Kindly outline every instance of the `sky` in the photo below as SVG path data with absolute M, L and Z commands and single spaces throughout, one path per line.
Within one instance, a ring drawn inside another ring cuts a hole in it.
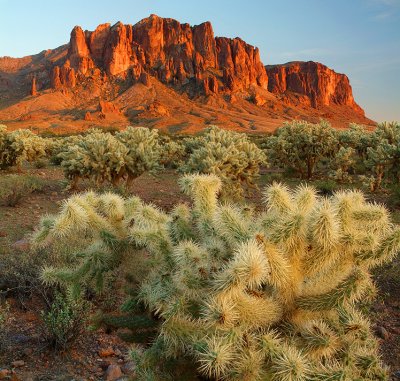
M 264 64 L 273 64 L 299 60 L 320 62 L 340 73 L 348 74 L 356 102 L 365 110 L 367 116 L 379 122 L 386 120 L 400 120 L 400 0 L 239 0 L 96 0 L 50 0 L 0 0 L 0 56 L 20 57 L 63 45 L 68 42 L 70 32 L 75 25 L 80 25 L 83 29 L 94 30 L 98 24 L 108 22 L 112 24 L 118 21 L 133 24 L 153 13 L 163 17 L 170 17 L 194 25 L 211 20 L 215 36 L 239 37 L 260 49 L 261 58 Z

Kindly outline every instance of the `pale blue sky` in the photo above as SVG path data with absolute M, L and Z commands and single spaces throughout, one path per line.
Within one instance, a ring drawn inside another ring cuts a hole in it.
M 133 24 L 152 13 L 194 24 L 209 20 L 213 25 L 215 35 L 231 37 L 239 36 L 247 42 L 260 48 L 261 57 L 264 64 L 282 63 L 295 60 L 315 60 L 349 76 L 356 101 L 365 109 L 367 116 L 378 121 L 389 120 L 400 120 L 400 0 L 283 0 L 279 1 L 257 0 L 199 0 L 195 1 L 159 0 L 71 0 L 67 1 L 49 0 L 0 0 L 0 56 L 7 55 L 17 57 L 37 53 L 45 49 L 54 48 L 68 42 L 71 29 L 76 25 L 80 25 L 85 29 L 93 30 L 99 23 L 120 21 Z

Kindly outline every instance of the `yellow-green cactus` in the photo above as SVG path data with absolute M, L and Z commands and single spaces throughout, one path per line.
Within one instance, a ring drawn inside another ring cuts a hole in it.
M 311 179 L 321 159 L 326 158 L 333 157 L 337 149 L 338 142 L 336 130 L 331 127 L 329 123 L 322 121 L 317 124 L 309 123 L 305 121 L 293 121 L 287 123 L 276 131 L 275 135 L 268 139 L 267 143 L 269 155 L 275 165 L 294 169 L 304 178 Z
M 166 380 L 165 365 L 176 359 L 185 358 L 197 367 L 197 371 L 210 379 L 299 381 L 308 380 L 387 380 L 385 368 L 379 359 L 377 342 L 372 334 L 369 321 L 357 307 L 357 302 L 371 296 L 374 288 L 370 273 L 371 269 L 391 260 L 400 248 L 400 229 L 391 222 L 387 211 L 383 206 L 367 202 L 362 193 L 355 191 L 341 191 L 328 198 L 318 196 L 312 187 L 300 186 L 292 192 L 280 184 L 270 185 L 264 192 L 265 210 L 260 212 L 243 205 L 220 203 L 217 198 L 222 186 L 221 180 L 216 175 L 187 175 L 180 180 L 181 188 L 193 198 L 193 206 L 178 205 L 169 215 L 135 198 L 125 200 L 112 195 L 100 196 L 91 193 L 68 200 L 59 215 L 43 221 L 35 240 L 44 245 L 78 241 L 80 255 L 73 256 L 67 268 L 47 269 L 43 275 L 48 281 L 70 283 L 78 288 L 92 280 L 101 285 L 103 274 L 122 265 L 128 253 L 132 256 L 135 248 L 145 248 L 153 267 L 140 285 L 139 298 L 161 322 L 157 338 L 146 351 L 132 351 L 137 363 L 136 375 L 140 379 Z
M 223 191 L 223 195 L 230 197 L 239 197 L 243 196 L 244 187 L 250 189 L 256 187 L 256 181 L 259 176 L 259 169 L 261 164 L 266 164 L 267 158 L 263 151 L 250 141 L 247 135 L 221 129 L 215 126 L 212 126 L 199 136 L 185 140 L 189 154 L 188 159 L 180 169 L 184 172 L 196 172 L 206 174 L 213 174 L 219 176 L 224 184 Z
M 46 156 L 46 140 L 34 134 L 29 130 L 17 130 L 7 133 L 6 126 L 0 125 L 0 168 L 4 168 L 13 166 L 17 166 L 20 171 L 23 162 L 32 162 L 42 157 Z

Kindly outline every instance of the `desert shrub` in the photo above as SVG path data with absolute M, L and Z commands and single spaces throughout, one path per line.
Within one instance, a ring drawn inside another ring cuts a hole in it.
M 16 206 L 20 202 L 22 198 L 33 192 L 42 191 L 44 184 L 42 180 L 36 177 L 32 176 L 27 176 L 21 175 L 11 174 L 9 175 L 4 175 L 0 177 L 0 205 L 12 207 Z
M 389 205 L 394 208 L 400 208 L 400 186 L 399 184 L 395 184 L 397 185 L 392 186 L 390 190 L 389 200 Z
M 33 162 L 38 159 L 46 156 L 46 140 L 34 134 L 29 130 L 16 130 L 8 133 L 5 126 L 0 126 L 0 169 L 15 166 L 20 170 L 24 162 Z
M 5 341 L 6 331 L 6 327 L 9 317 L 9 306 L 7 303 L 0 299 L 0 353 L 2 352 L 2 348 L 4 347 L 3 341 Z
M 40 169 L 41 169 L 46 167 L 48 162 L 47 161 L 46 159 L 42 158 L 37 160 L 34 163 L 35 168 Z
M 41 318 L 44 324 L 44 335 L 51 345 L 58 349 L 64 349 L 81 334 L 87 322 L 88 312 L 88 306 L 84 301 L 75 299 L 60 292 L 55 292 L 53 300 L 48 310 L 41 313 Z
M 336 191 L 338 187 L 335 181 L 330 179 L 326 179 L 328 180 L 320 180 L 313 183 L 314 186 L 318 193 L 323 196 L 330 196 Z
M 290 167 L 296 170 L 302 178 L 311 179 L 321 159 L 333 157 L 336 152 L 338 143 L 336 130 L 331 127 L 329 123 L 322 121 L 318 124 L 314 124 L 303 121 L 292 121 L 277 130 L 275 134 L 267 142 L 269 156 L 273 164 L 279 167 Z
M 373 295 L 374 287 L 369 270 L 393 259 L 400 247 L 400 229 L 391 223 L 388 213 L 383 206 L 366 202 L 361 192 L 341 191 L 328 198 L 318 196 L 313 188 L 301 185 L 294 192 L 275 182 L 264 191 L 266 211 L 256 213 L 251 207 L 239 204 L 218 203 L 217 195 L 221 188 L 221 181 L 215 175 L 187 175 L 180 180 L 181 188 L 193 198 L 193 206 L 179 205 L 168 215 L 136 198 L 125 200 L 116 197 L 108 207 L 93 195 L 68 200 L 61 213 L 53 219 L 43 222 L 35 241 L 43 245 L 84 237 L 91 237 L 68 268 L 48 268 L 42 273 L 45 280 L 81 286 L 89 280 L 99 279 L 112 268 L 124 268 L 127 247 L 146 248 L 152 267 L 140 286 L 138 297 L 124 304 L 127 311 L 137 299 L 162 321 L 158 336 L 144 353 L 134 351 L 137 379 L 165 380 L 164 365 L 184 359 L 197 365 L 198 372 L 212 379 L 243 380 L 333 380 L 337 379 L 362 380 L 385 380 L 387 375 L 379 359 L 377 342 L 372 333 L 368 319 L 357 307 L 357 302 Z
M 214 174 L 220 177 L 224 184 L 223 191 L 223 196 L 228 197 L 239 197 L 243 196 L 244 190 L 249 190 L 256 187 L 256 181 L 259 176 L 259 169 L 261 164 L 266 164 L 267 159 L 265 154 L 244 134 L 228 131 L 212 126 L 196 137 L 185 140 L 185 145 L 189 154 L 188 158 L 182 166 L 181 171 L 188 173 L 196 172 L 206 174 Z

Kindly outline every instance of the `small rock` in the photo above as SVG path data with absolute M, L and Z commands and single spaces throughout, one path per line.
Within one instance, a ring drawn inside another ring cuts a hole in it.
M 129 361 L 125 363 L 121 368 L 124 374 L 132 374 L 135 368 L 135 365 L 133 361 Z
M 106 347 L 108 348 L 104 348 L 100 349 L 98 353 L 100 357 L 109 357 L 114 355 L 115 353 L 112 347 Z
M 29 356 L 33 353 L 33 349 L 31 348 L 26 348 L 23 350 L 23 354 L 28 357 Z
M 400 380 L 400 370 L 393 372 L 392 376 L 395 377 L 395 378 Z
M 28 342 L 29 342 L 30 338 L 27 336 L 23 334 L 14 334 L 9 337 L 9 341 L 14 343 L 17 344 L 24 344 Z
M 12 244 L 12 248 L 19 251 L 28 251 L 30 247 L 30 242 L 26 239 L 22 239 L 17 241 Z
M 6 379 L 10 372 L 8 369 L 1 369 L 0 372 L 0 380 L 5 379 Z
M 25 364 L 26 363 L 22 360 L 15 360 L 17 361 L 13 361 L 11 364 L 14 368 L 23 367 Z
M 108 381 L 113 381 L 118 380 L 121 376 L 122 378 L 122 373 L 121 368 L 117 365 L 110 365 L 105 373 L 105 380 Z
M 389 339 L 390 336 L 388 332 L 384 327 L 380 326 L 379 325 L 376 329 L 376 332 L 377 336 L 385 340 Z

